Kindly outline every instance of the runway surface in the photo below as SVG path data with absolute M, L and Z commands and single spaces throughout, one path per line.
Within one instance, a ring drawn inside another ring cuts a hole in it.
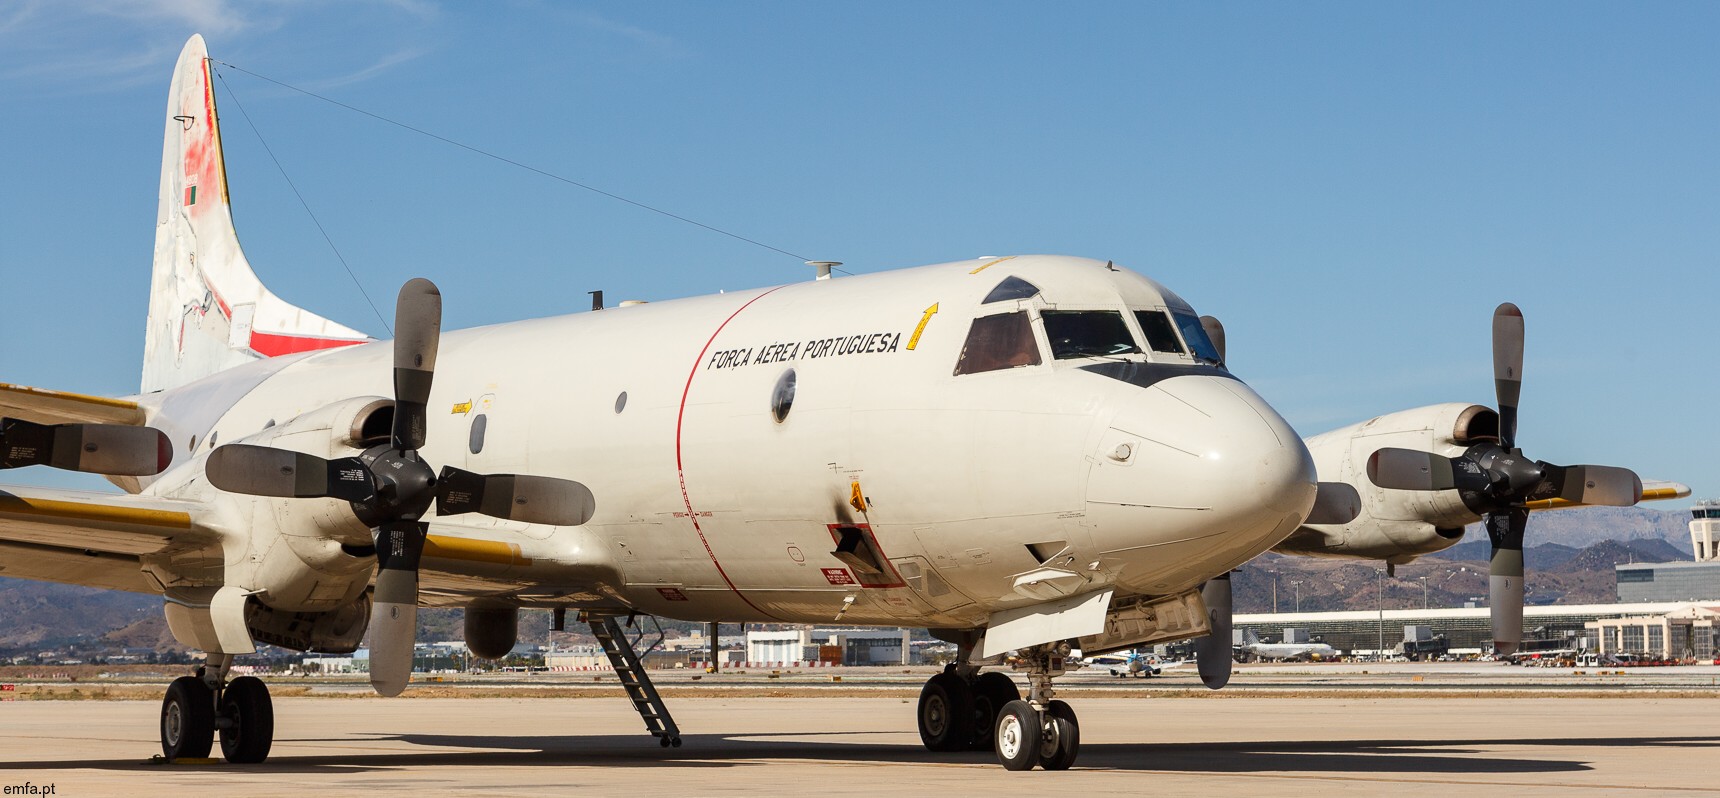
M 998 788 L 1117 794 L 1249 793 L 1278 795 L 1439 794 L 1505 790 L 1514 795 L 1720 793 L 1706 762 L 1720 750 L 1719 703 L 1705 698 L 1594 698 L 1547 696 L 1489 699 L 1421 697 L 1080 698 L 1072 701 L 1081 718 L 1082 750 L 1075 771 L 1004 772 L 990 753 L 934 754 L 923 749 L 914 730 L 914 702 L 902 697 L 683 698 L 670 704 L 687 740 L 679 750 L 658 748 L 618 690 L 614 697 L 562 699 L 481 698 L 475 699 L 279 698 L 276 742 L 264 766 L 148 764 L 157 752 L 157 703 L 150 701 L 20 701 L 0 703 L 0 786 L 53 785 L 55 795 L 284 795 L 410 792 L 429 794 L 745 795 L 815 792 L 821 795 L 965 795 Z

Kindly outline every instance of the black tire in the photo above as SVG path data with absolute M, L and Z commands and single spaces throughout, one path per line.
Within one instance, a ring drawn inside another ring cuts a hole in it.
M 970 750 L 982 751 L 991 749 L 998 715 L 1004 705 L 1022 698 L 1014 681 L 1007 674 L 994 671 L 980 674 L 971 684 L 972 700 L 973 731 L 969 746 Z
M 1041 746 L 1041 766 L 1048 771 L 1069 769 L 1078 756 L 1080 742 L 1078 722 L 1072 707 L 1060 700 L 1054 700 L 1048 703 L 1044 718 L 1044 736 Z
M 1031 770 L 1040 760 L 1042 741 L 1042 726 L 1039 712 L 1025 701 L 1017 700 L 1008 703 L 1000 711 L 994 737 L 996 751 L 1000 762 L 1007 769 L 1013 771 Z
M 221 702 L 221 717 L 230 721 L 219 733 L 223 754 L 227 761 L 234 764 L 256 764 L 265 761 L 272 747 L 273 725 L 272 703 L 265 684 L 255 677 L 245 676 L 234 680 L 223 690 Z
M 207 757 L 212 747 L 215 729 L 215 711 L 213 694 L 209 687 L 197 677 L 183 676 L 170 683 L 162 705 L 160 727 L 163 756 L 169 760 Z
M 972 696 L 967 683 L 954 673 L 946 672 L 932 677 L 923 688 L 919 699 L 917 715 L 919 731 L 923 743 L 929 750 L 943 752 L 964 750 L 973 735 L 972 722 Z

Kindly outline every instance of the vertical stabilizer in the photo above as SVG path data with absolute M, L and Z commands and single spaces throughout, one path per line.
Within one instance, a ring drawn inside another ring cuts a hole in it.
M 231 367 L 262 358 L 363 342 L 366 335 L 284 302 L 263 287 L 245 258 L 233 226 L 209 61 L 203 39 L 196 34 L 185 44 L 174 71 L 166 113 L 164 146 L 142 388 L 147 393 L 176 387 Z

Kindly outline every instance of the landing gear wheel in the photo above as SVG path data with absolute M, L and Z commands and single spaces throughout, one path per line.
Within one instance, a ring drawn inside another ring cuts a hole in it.
M 966 681 L 950 671 L 932 677 L 923 688 L 919 699 L 917 715 L 919 731 L 923 744 L 931 751 L 963 751 L 973 735 L 972 722 L 973 715 L 971 691 Z
M 1054 700 L 1048 703 L 1044 718 L 1042 743 L 1040 749 L 1041 766 L 1047 771 L 1068 769 L 1074 762 L 1079 752 L 1079 735 L 1078 722 L 1072 708 L 1062 700 Z
M 982 751 L 991 749 L 998 716 L 1004 705 L 1022 698 L 1013 680 L 1005 673 L 994 671 L 980 674 L 971 684 L 972 697 L 973 734 L 969 746 L 970 750 Z
M 999 715 L 995 735 L 995 746 L 1000 761 L 1006 769 L 1013 771 L 1031 770 L 1040 760 L 1042 740 L 1041 714 L 1025 701 L 1017 700 L 1005 704 Z
M 207 757 L 212 747 L 215 729 L 215 711 L 212 691 L 201 679 L 191 676 L 183 676 L 173 681 L 167 689 L 161 711 L 160 734 L 164 758 L 171 760 Z
M 265 684 L 255 677 L 245 676 L 232 680 L 222 692 L 220 716 L 229 722 L 219 732 L 223 754 L 228 762 L 236 764 L 255 764 L 265 761 L 272 745 L 273 723 L 272 703 Z

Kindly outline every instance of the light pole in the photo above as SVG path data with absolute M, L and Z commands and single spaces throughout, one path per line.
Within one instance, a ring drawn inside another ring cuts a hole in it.
M 1295 590 L 1295 602 L 1296 612 L 1300 614 L 1300 589 L 1299 587 L 1302 582 L 1299 580 L 1293 580 L 1291 583 Z
M 1382 567 L 1378 572 L 1378 578 L 1377 582 L 1378 588 L 1377 595 L 1378 621 L 1378 638 L 1377 659 L 1384 660 L 1384 649 L 1383 645 L 1384 633 L 1383 610 L 1384 593 L 1383 582 L 1386 570 Z
M 1418 578 L 1423 589 L 1424 595 L 1424 611 L 1428 610 L 1429 606 L 1427 578 L 1426 575 Z
M 1276 570 L 1271 570 L 1271 586 L 1272 608 L 1273 615 L 1278 613 L 1278 593 L 1277 595 L 1278 576 Z

